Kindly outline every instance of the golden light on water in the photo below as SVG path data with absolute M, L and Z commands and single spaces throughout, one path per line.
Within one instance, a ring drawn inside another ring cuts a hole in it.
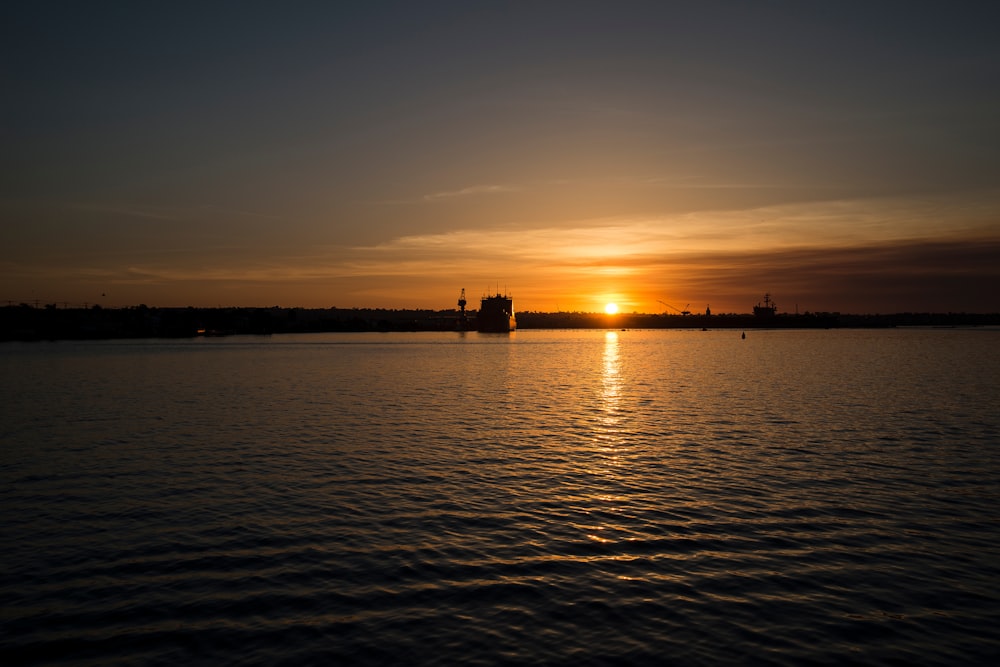
M 608 331 L 605 335 L 605 343 L 603 357 L 602 382 L 601 393 L 603 414 L 601 420 L 603 431 L 599 438 L 607 447 L 606 452 L 612 465 L 617 463 L 617 446 L 619 442 L 621 426 L 620 414 L 623 383 L 619 353 L 619 338 L 616 331 Z

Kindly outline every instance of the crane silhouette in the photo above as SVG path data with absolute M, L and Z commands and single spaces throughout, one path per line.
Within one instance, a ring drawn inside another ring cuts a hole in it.
M 657 301 L 662 304 L 684 316 L 690 315 L 689 304 L 686 305 L 683 310 L 669 304 L 661 300 Z

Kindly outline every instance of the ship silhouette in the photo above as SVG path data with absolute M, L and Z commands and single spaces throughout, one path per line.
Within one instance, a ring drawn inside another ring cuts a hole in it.
M 776 304 L 771 299 L 771 295 L 767 292 L 764 296 L 763 306 L 759 303 L 753 307 L 753 314 L 757 317 L 771 317 L 775 316 L 777 308 Z
M 481 297 L 481 306 L 476 318 L 477 331 L 485 333 L 508 333 L 516 329 L 516 320 L 512 305 L 512 299 L 509 295 L 498 293 Z

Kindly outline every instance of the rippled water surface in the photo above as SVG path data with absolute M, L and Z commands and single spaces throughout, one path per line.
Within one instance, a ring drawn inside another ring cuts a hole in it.
M 0 662 L 7 664 L 238 664 L 242 665 L 429 664 L 951 664 L 990 663 L 1000 650 L 1000 330 L 890 330 L 886 331 L 750 331 L 742 341 L 738 331 L 522 331 L 507 337 L 470 333 L 358 334 L 1 345 L 0 490 Z

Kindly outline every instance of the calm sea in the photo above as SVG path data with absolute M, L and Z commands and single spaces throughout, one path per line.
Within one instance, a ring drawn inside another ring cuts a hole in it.
M 348 334 L 0 345 L 0 619 L 2 664 L 127 665 L 454 665 L 985 664 L 1000 656 L 1000 330 L 795 331 L 698 331 L 520 331 L 508 337 L 470 333 Z

